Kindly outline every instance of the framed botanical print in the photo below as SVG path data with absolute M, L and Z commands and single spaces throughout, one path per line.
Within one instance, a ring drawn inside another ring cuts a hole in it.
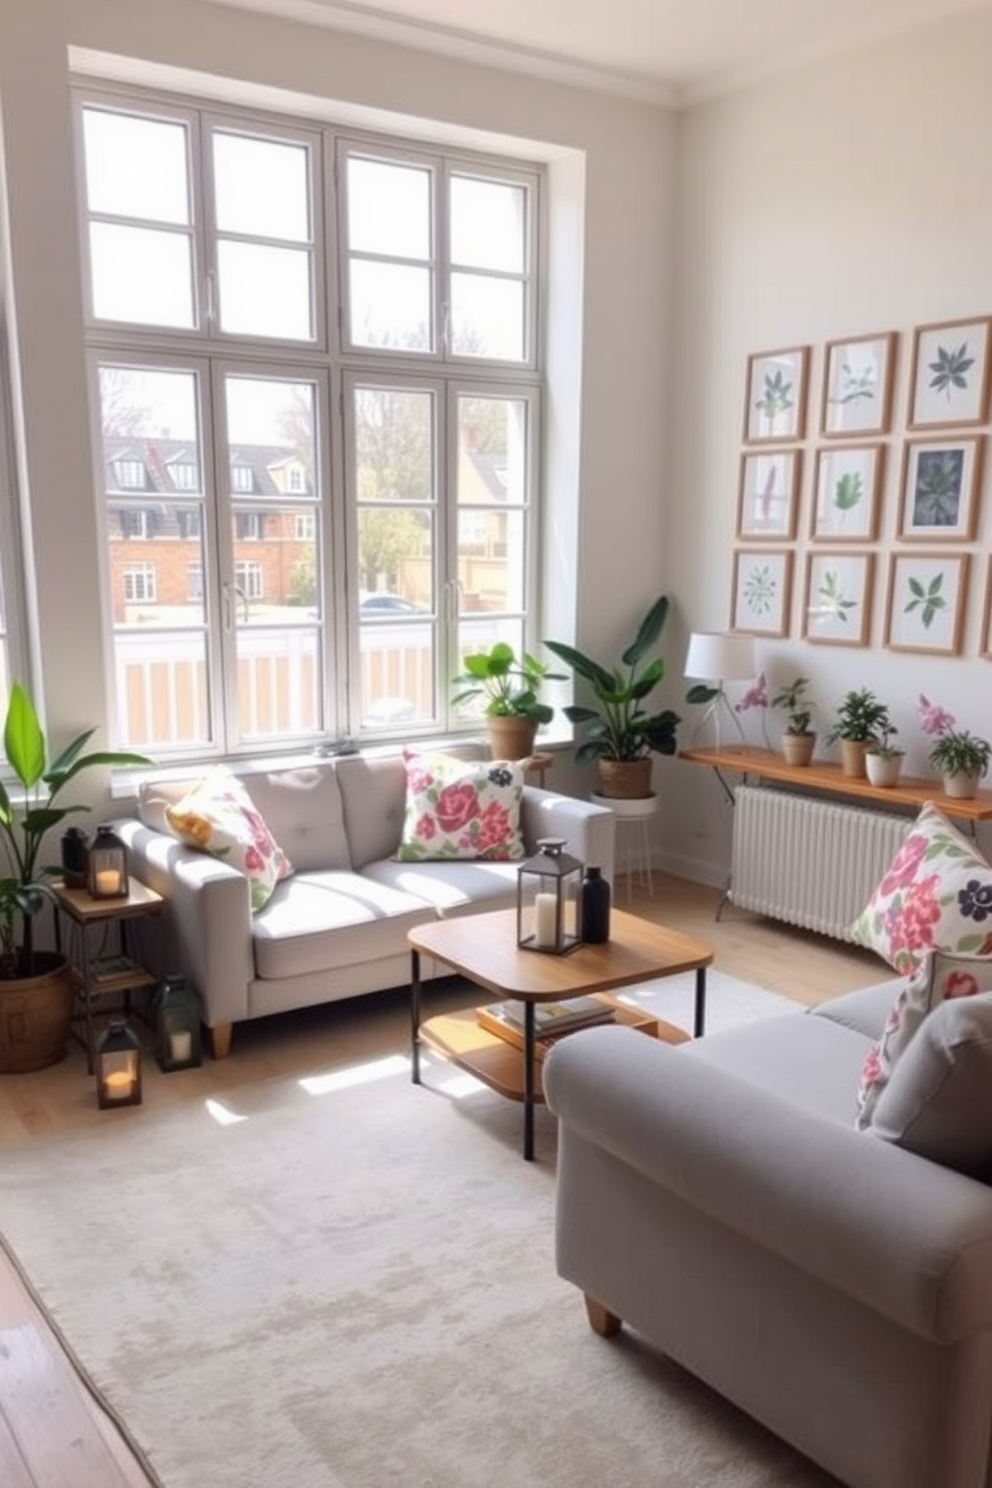
M 970 541 L 975 535 L 985 440 L 982 434 L 957 438 L 906 441 L 904 448 L 898 535 L 901 540 Z
M 987 563 L 980 652 L 983 657 L 992 659 L 992 556 L 990 556 Z
M 756 353 L 749 356 L 747 364 L 743 438 L 745 444 L 798 441 L 804 436 L 809 352 L 808 345 Z
M 742 539 L 789 540 L 795 538 L 802 453 L 799 449 L 783 449 L 759 452 L 746 452 L 741 455 L 737 515 L 737 536 Z
M 895 331 L 830 341 L 826 344 L 820 422 L 820 434 L 826 438 L 848 438 L 886 433 L 890 427 L 893 377 L 897 340 Z
M 928 553 L 891 553 L 886 613 L 885 644 L 889 649 L 948 655 L 956 655 L 960 653 L 969 559 L 968 554 Z
M 793 554 L 791 550 L 762 550 L 737 548 L 734 553 L 731 630 L 780 637 L 788 634 L 791 597 Z
M 874 570 L 874 554 L 867 552 L 855 553 L 847 550 L 810 552 L 807 556 L 803 611 L 803 638 L 811 642 L 860 647 L 868 644 Z
M 989 353 L 991 317 L 980 317 L 972 320 L 950 321 L 920 326 L 915 330 L 907 428 L 912 429 L 954 425 L 976 425 L 987 421 L 990 360 Z
M 810 530 L 812 541 L 872 541 L 877 537 L 879 498 L 885 449 L 881 443 L 827 446 L 818 450 Z

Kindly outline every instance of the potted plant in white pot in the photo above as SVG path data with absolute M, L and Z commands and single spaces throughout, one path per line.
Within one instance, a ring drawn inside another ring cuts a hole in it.
M 66 958 L 54 952 L 34 948 L 34 919 L 55 897 L 48 880 L 62 869 L 38 864 L 44 837 L 70 814 L 86 811 L 87 807 L 54 804 L 67 783 L 84 770 L 97 766 L 149 765 L 154 762 L 139 754 L 108 752 L 82 753 L 95 730 L 80 733 L 49 765 L 46 742 L 34 706 L 23 687 L 15 681 L 10 690 L 4 732 L 4 747 L 7 763 L 23 789 L 23 801 L 13 802 L 0 781 L 0 842 L 4 861 L 0 883 L 0 1073 L 30 1072 L 58 1061 L 64 1054 L 71 1023 L 74 986 Z
M 836 721 L 827 736 L 827 743 L 841 743 L 841 772 L 850 778 L 862 778 L 866 775 L 865 754 L 868 745 L 878 742 L 882 728 L 891 726 L 887 706 L 879 701 L 869 688 L 848 691 L 838 708 Z
M 543 683 L 550 680 L 565 680 L 562 674 L 551 673 L 545 664 L 526 652 L 518 659 L 512 646 L 499 640 L 488 651 L 466 655 L 463 660 L 463 671 L 453 679 L 453 685 L 462 689 L 451 700 L 455 707 L 484 698 L 483 712 L 486 719 L 493 759 L 520 760 L 532 754 L 538 728 L 552 721 L 554 710 L 537 696 Z
M 638 626 L 634 639 L 621 655 L 621 665 L 603 665 L 568 644 L 546 640 L 546 647 L 568 665 L 591 690 L 599 706 L 569 705 L 563 711 L 571 722 L 586 725 L 584 737 L 574 751 L 578 763 L 597 763 L 597 794 L 612 799 L 642 799 L 651 796 L 651 754 L 672 755 L 676 752 L 679 716 L 671 710 L 650 713 L 644 702 L 664 678 L 664 661 L 659 655 L 651 655 L 662 633 L 669 609 L 668 597 L 663 595 L 654 602 Z
M 879 727 L 877 740 L 866 747 L 865 754 L 865 764 L 868 781 L 877 787 L 892 788 L 898 783 L 904 757 L 904 750 L 890 742 L 898 730 L 894 724 L 887 722 Z
M 787 716 L 786 726 L 781 740 L 783 755 L 787 763 L 798 766 L 808 766 L 812 758 L 816 741 L 816 734 L 810 728 L 813 705 L 806 695 L 810 684 L 808 677 L 797 677 L 794 681 L 780 689 L 772 700 L 772 706 L 784 710 Z
M 992 743 L 967 731 L 956 728 L 954 717 L 921 694 L 919 700 L 919 715 L 924 733 L 936 739 L 929 752 L 928 762 L 943 777 L 943 790 L 947 796 L 958 799 L 967 799 L 975 797 L 980 782 L 992 762 Z

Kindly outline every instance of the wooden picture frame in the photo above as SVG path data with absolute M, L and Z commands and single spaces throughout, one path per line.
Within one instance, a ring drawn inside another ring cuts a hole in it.
M 805 430 L 807 386 L 810 350 L 809 345 L 753 353 L 747 358 L 746 387 L 742 441 L 746 444 L 794 442 L 803 439 Z
M 870 542 L 876 540 L 885 451 L 881 442 L 820 447 L 817 454 L 810 523 L 810 537 L 813 542 Z
M 905 440 L 900 487 L 901 494 L 897 537 L 902 541 L 971 541 L 975 536 L 978 514 L 978 502 L 984 458 L 985 435 Z
M 895 358 L 898 339 L 896 331 L 833 340 L 826 342 L 820 415 L 820 433 L 823 438 L 847 438 L 886 433 L 890 429 Z
M 803 606 L 802 638 L 812 643 L 863 647 L 868 644 L 873 590 L 875 555 L 870 552 L 853 552 L 849 550 L 820 550 L 807 554 Z
M 884 645 L 892 650 L 954 656 L 960 654 L 969 562 L 969 554 L 927 553 L 913 551 L 890 553 Z
M 793 562 L 794 556 L 791 549 L 765 550 L 738 548 L 734 550 L 730 630 L 760 635 L 782 637 L 788 635 L 791 606 Z
M 988 418 L 991 316 L 971 319 L 926 324 L 915 328 L 907 420 L 908 430 L 982 424 Z
M 795 447 L 757 452 L 744 451 L 740 458 L 736 536 L 743 540 L 786 541 L 794 539 L 797 525 L 798 497 L 801 475 L 802 451 Z
M 987 561 L 981 638 L 980 643 L 980 655 L 985 658 L 992 659 L 992 554 Z

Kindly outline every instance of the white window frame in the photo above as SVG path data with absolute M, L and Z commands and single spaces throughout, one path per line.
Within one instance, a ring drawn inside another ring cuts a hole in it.
M 156 564 L 145 561 L 124 564 L 122 572 L 124 587 L 124 602 L 129 605 L 140 604 L 153 604 L 157 602 L 157 583 Z M 132 592 L 138 590 L 142 592 Z

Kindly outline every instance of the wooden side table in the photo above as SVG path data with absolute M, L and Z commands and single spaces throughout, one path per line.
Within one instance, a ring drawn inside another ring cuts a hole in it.
M 123 997 L 129 1009 L 131 992 L 150 989 L 157 984 L 160 976 L 131 955 L 129 929 L 135 920 L 146 916 L 159 917 L 164 907 L 164 898 L 132 877 L 127 898 L 93 899 L 85 889 L 68 888 L 60 880 L 51 884 L 58 903 L 55 919 L 56 949 L 62 954 L 62 918 L 69 923 L 67 954 L 76 979 L 78 1012 L 74 1014 L 74 1021 L 82 1016 L 85 1032 L 81 1042 L 86 1050 L 88 1073 L 93 1074 L 95 1049 L 93 1018 L 95 1004 L 105 997 Z M 113 933 L 117 951 L 101 958 L 91 956 L 90 933 L 96 926 Z M 130 965 L 117 969 L 112 965 L 115 960 L 128 961 Z

